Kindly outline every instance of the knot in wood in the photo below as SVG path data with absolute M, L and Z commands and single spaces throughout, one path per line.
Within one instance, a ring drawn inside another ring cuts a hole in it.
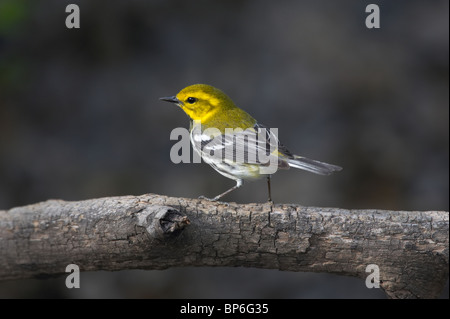
M 188 217 L 182 214 L 175 208 L 168 206 L 162 206 L 155 205 L 144 208 L 138 215 L 138 225 L 146 228 L 147 231 L 151 237 L 163 240 L 173 236 L 177 236 L 186 226 L 190 224 Z

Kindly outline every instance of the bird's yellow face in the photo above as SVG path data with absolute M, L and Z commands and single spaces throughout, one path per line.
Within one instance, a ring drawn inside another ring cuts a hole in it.
M 235 106 L 232 100 L 223 92 L 211 86 L 203 84 L 197 84 L 186 87 L 176 95 L 177 103 L 192 120 L 205 122 L 215 114 L 220 111 L 222 112 Z
M 209 85 L 201 84 L 196 84 L 187 87 L 182 90 L 175 96 L 159 98 L 162 100 L 176 104 L 181 107 L 184 111 L 193 121 L 200 122 L 205 127 L 214 127 L 218 129 L 223 133 L 226 128 L 240 128 L 245 129 L 252 127 L 256 124 L 256 120 L 251 117 L 248 113 L 238 108 L 228 96 L 220 90 Z

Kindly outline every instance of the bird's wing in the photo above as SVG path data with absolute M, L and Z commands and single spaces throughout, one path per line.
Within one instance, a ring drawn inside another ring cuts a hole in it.
M 279 141 L 277 132 L 275 135 L 274 131 L 261 124 L 257 123 L 254 127 L 260 130 L 264 130 L 269 134 L 268 139 L 273 141 L 273 143 L 277 142 L 278 154 L 278 155 L 282 155 L 287 157 L 290 158 L 294 158 L 295 155 L 292 153 Z
M 194 147 L 201 151 L 203 155 L 211 156 L 215 157 L 219 160 L 225 160 L 233 162 L 251 164 L 266 165 L 272 160 L 274 156 L 278 157 L 278 153 L 280 144 L 276 135 L 273 131 L 261 125 L 257 124 L 253 127 L 245 130 L 237 129 L 227 131 L 223 134 L 214 136 L 207 134 L 203 131 L 201 135 L 197 134 L 193 139 Z

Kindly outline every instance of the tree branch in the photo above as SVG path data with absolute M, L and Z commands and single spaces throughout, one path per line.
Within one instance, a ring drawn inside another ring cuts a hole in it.
M 78 265 L 82 271 L 137 269 L 164 269 L 176 266 L 241 266 L 292 271 L 323 272 L 367 278 L 366 265 L 376 264 L 380 271 L 380 286 L 391 298 L 435 298 L 440 295 L 448 277 L 449 251 L 449 212 L 419 212 L 368 210 L 349 210 L 333 208 L 304 207 L 297 205 L 214 203 L 203 200 L 167 197 L 149 194 L 140 196 L 128 196 L 94 199 L 76 202 L 53 200 L 0 212 L 0 280 L 40 277 L 64 274 L 67 265 L 73 263 Z

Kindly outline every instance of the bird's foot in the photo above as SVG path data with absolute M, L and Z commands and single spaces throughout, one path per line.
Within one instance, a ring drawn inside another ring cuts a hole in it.
M 220 201 L 217 200 L 221 198 L 220 196 L 217 196 L 213 198 L 209 198 L 205 196 L 202 195 L 198 197 L 198 199 L 202 199 L 207 200 L 213 202 L 215 202 L 219 204 L 229 206 L 229 203 Z
M 216 199 L 214 198 L 209 198 L 205 196 L 202 195 L 198 197 L 198 199 L 202 199 L 210 201 L 216 201 Z

